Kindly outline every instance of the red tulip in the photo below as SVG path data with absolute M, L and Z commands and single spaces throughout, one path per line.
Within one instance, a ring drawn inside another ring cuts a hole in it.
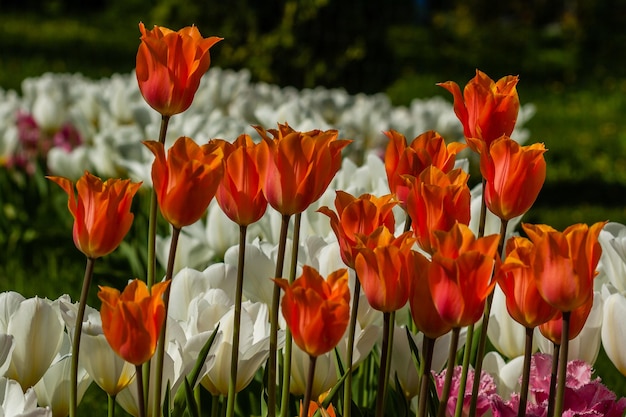
M 186 27 L 176 32 L 164 27 L 155 26 L 151 31 L 145 29 L 144 25 L 140 22 L 139 26 L 142 36 L 136 59 L 136 74 L 140 90 L 147 103 L 158 112 L 164 116 L 170 116 L 183 112 L 188 109 L 192 102 L 199 85 L 201 78 L 210 66 L 210 59 L 209 48 L 222 39 L 218 37 L 203 38 L 196 26 Z
M 134 217 L 130 210 L 133 197 L 142 183 L 131 183 L 130 180 L 110 179 L 104 182 L 99 178 L 86 172 L 76 183 L 77 195 L 76 197 L 73 183 L 65 178 L 52 176 L 48 178 L 61 186 L 68 196 L 68 209 L 74 218 L 73 237 L 76 247 L 88 257 L 93 259 L 107 255 L 117 248 L 130 229 Z
M 404 176 L 409 175 L 417 177 L 429 166 L 435 166 L 445 173 L 449 172 L 454 168 L 456 155 L 467 146 L 458 142 L 453 142 L 447 145 L 442 137 L 436 131 L 428 131 L 418 136 L 408 145 L 405 136 L 392 130 L 384 133 L 389 139 L 384 158 L 387 177 L 390 189 L 396 196 L 401 205 L 405 206 L 408 189 Z
M 249 135 L 240 135 L 233 144 L 223 141 L 223 148 L 225 155 L 225 165 L 223 178 L 217 190 L 216 199 L 223 212 L 232 220 L 240 226 L 247 226 L 259 220 L 265 212 L 267 207 L 267 201 L 262 191 L 260 175 L 257 165 L 257 156 L 260 146 L 254 143 Z
M 337 191 L 335 201 L 336 213 L 327 207 L 321 207 L 318 211 L 329 217 L 331 226 L 338 240 L 342 259 L 347 266 L 354 269 L 354 260 L 356 256 L 359 242 L 357 235 L 370 236 L 379 226 L 384 226 L 393 231 L 395 227 L 395 218 L 392 210 L 396 203 L 391 195 L 377 197 L 370 194 L 364 194 L 357 198 L 343 191 Z
M 152 175 L 153 185 L 162 215 L 171 224 L 178 229 L 196 222 L 203 215 L 214 196 L 223 175 L 223 150 L 218 141 L 212 141 L 205 145 L 201 146 L 188 137 L 180 137 L 169 150 L 166 158 L 163 144 L 155 141 L 147 141 L 143 143 L 156 155 L 152 167 Z
M 148 361 L 154 355 L 161 328 L 164 324 L 166 311 L 162 296 L 171 281 L 166 281 L 153 285 L 151 293 L 143 281 L 135 279 L 125 289 L 121 294 L 118 290 L 108 287 L 101 287 L 98 296 L 102 302 L 101 312 L 102 326 L 105 337 L 115 352 L 126 361 L 135 365 L 139 365 Z
M 274 280 L 285 292 L 281 305 L 284 318 L 292 334 L 294 342 L 306 353 L 315 357 L 333 350 L 342 338 L 347 328 L 350 312 L 349 304 L 350 298 L 347 269 L 340 269 L 330 274 L 326 280 L 312 267 L 305 265 L 301 276 L 290 285 L 286 279 L 278 279 Z
M 454 110 L 463 126 L 465 137 L 479 139 L 485 142 L 488 146 L 496 139 L 504 135 L 510 136 L 515 126 L 520 106 L 518 94 L 516 88 L 518 81 L 518 76 L 506 76 L 495 82 L 483 72 L 476 70 L 476 76 L 466 85 L 462 94 L 458 85 L 454 82 L 450 81 L 438 84 L 453 94 L 454 102 Z M 473 150 L 477 151 L 471 143 L 467 143 Z
M 259 127 L 256 128 L 263 139 L 258 155 L 258 166 L 261 177 L 263 191 L 270 205 L 283 215 L 291 215 L 302 212 L 307 209 L 309 205 L 319 199 L 324 192 L 339 169 L 342 161 L 341 150 L 352 141 L 346 140 L 337 140 L 337 130 L 300 132 L 294 130 L 286 124 L 279 125 L 279 129 L 270 131 L 273 137 L 269 137 L 266 131 Z
M 569 332 L 568 340 L 571 340 L 578 336 L 582 330 L 590 313 L 593 306 L 593 291 L 591 297 L 583 304 L 572 311 L 570 315 Z M 562 312 L 558 311 L 556 315 L 550 320 L 538 326 L 542 335 L 556 344 L 560 345 L 562 340 L 562 333 L 563 327 Z

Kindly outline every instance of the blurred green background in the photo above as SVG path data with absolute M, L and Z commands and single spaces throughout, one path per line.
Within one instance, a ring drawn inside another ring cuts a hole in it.
M 149 27 L 156 24 L 176 29 L 191 24 L 197 25 L 203 35 L 226 38 L 210 50 L 214 67 L 251 70 L 253 81 L 264 81 L 287 87 L 343 87 L 351 93 L 387 93 L 395 105 L 407 105 L 412 99 L 438 96 L 451 97 L 434 83 L 453 80 L 463 87 L 479 68 L 495 79 L 512 73 L 521 76 L 518 89 L 522 103 L 534 103 L 538 112 L 527 124 L 532 140 L 546 143 L 548 171 L 545 187 L 524 221 L 549 224 L 560 230 L 573 223 L 608 220 L 626 223 L 626 54 L 626 0 L 513 0 L 502 2 L 483 0 L 241 0 L 221 1 L 163 0 L 0 0 L 0 88 L 19 90 L 22 79 L 48 72 L 79 72 L 93 78 L 106 77 L 117 72 L 129 73 L 134 67 L 139 38 L 138 21 Z M 44 181 L 17 184 L 0 171 L 0 290 L 15 289 L 27 296 L 38 294 L 54 298 L 67 291 L 78 297 L 84 260 L 71 243 L 71 219 L 64 206 L 64 195 Z M 97 267 L 98 284 L 123 283 L 128 277 L 128 251 L 145 236 L 140 223 L 123 248 Z M 602 374 L 609 383 L 626 393 L 621 375 Z M 610 369 L 605 359 L 598 366 Z

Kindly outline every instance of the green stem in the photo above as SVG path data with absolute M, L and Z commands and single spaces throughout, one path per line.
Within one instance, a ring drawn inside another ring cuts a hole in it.
M 452 331 L 447 364 L 445 379 L 438 410 L 437 417 L 444 417 L 446 414 L 447 404 L 450 393 L 452 379 L 454 372 L 455 362 L 460 330 L 460 328 L 453 328 Z
M 163 381 L 163 366 L 166 347 L 166 331 L 171 285 L 169 285 L 163 295 L 165 310 L 165 320 L 160 332 L 156 355 L 156 375 L 153 402 L 153 409 L 158 416 L 158 412 L 161 408 L 161 392 Z M 172 280 L 176 250 L 181 230 L 181 229 L 172 226 L 172 234 L 165 280 L 170 281 Z
M 149 290 L 150 290 L 155 281 L 156 269 L 156 244 L 158 203 L 156 195 L 156 191 L 153 186 L 151 193 L 148 224 L 147 263 L 147 269 L 146 284 Z M 150 378 L 150 360 L 142 366 L 144 386 L 144 397 L 148 399 Z M 166 134 L 170 116 L 162 116 L 159 137 L 159 142 L 163 144 L 165 143 Z
M 244 273 L 245 253 L 247 226 L 240 226 L 238 267 L 237 272 L 237 278 L 235 298 L 233 326 L 233 333 L 231 359 L 230 379 L 229 380 L 226 416 L 230 417 L 234 416 L 234 408 L 236 396 L 236 391 L 238 368 L 239 355 L 240 333 L 241 311 Z
M 389 368 L 390 348 L 392 342 L 393 332 L 392 313 L 384 312 L 383 315 L 383 336 L 380 360 L 380 364 L 376 404 L 376 417 L 383 417 L 384 415 L 385 399 L 387 391 L 389 374 Z
M 549 392 L 547 414 L 545 415 L 549 417 L 553 415 L 555 403 L 555 396 L 557 376 L 558 368 L 558 364 L 560 356 L 560 345 L 555 343 L 553 346 L 552 369 L 551 370 L 551 379 Z
M 351 311 L 348 336 L 346 358 L 346 369 L 347 375 L 344 384 L 344 408 L 343 417 L 350 417 L 351 415 L 352 392 L 353 356 L 354 342 L 356 327 L 358 308 L 360 296 L 360 282 L 357 275 L 355 281 Z
M 143 384 L 142 377 L 143 377 L 142 372 L 142 365 L 136 365 L 136 380 L 138 396 L 138 405 L 139 417 L 146 417 L 146 402 L 144 398 Z M 159 415 L 157 408 L 154 414 Z
M 482 178 L 482 198 L 480 214 L 479 220 L 478 237 L 483 237 L 485 232 L 486 217 L 487 213 L 486 202 L 485 198 L 486 180 L 485 178 Z
M 293 342 L 291 331 L 287 327 L 286 334 L 283 362 L 283 379 L 281 403 L 281 417 L 287 417 L 289 413 L 289 401 L 290 391 L 291 369 L 292 347 Z M 294 225 L 292 247 L 292 254 L 291 265 L 289 275 L 289 283 L 292 284 L 295 279 L 297 268 L 297 263 L 299 247 L 299 240 L 301 224 L 301 213 L 296 213 L 294 221 Z
M 526 409 L 528 394 L 529 385 L 532 350 L 533 337 L 534 329 L 526 327 L 526 332 L 525 345 L 524 364 L 523 362 L 522 382 L 520 392 L 520 397 L 518 411 L 518 417 L 524 417 L 526 414 Z
M 474 417 L 476 413 L 479 386 L 481 377 L 483 360 L 485 355 L 487 336 L 488 324 L 489 326 L 490 313 L 494 295 L 493 289 L 487 298 L 485 305 L 484 313 L 477 353 L 476 360 L 474 378 L 472 388 L 472 393 L 468 415 L 470 417 Z M 508 224 L 508 220 L 501 219 L 500 235 L 497 252 L 498 255 L 502 260 L 504 256 L 503 254 L 506 237 L 506 231 Z
M 304 399 L 303 409 L 300 415 L 306 417 L 308 416 L 309 407 L 311 400 L 314 381 L 314 377 L 316 361 L 317 357 L 313 356 L 309 356 L 310 358 L 309 366 L 309 370 L 307 378 L 307 382 Z
M 211 408 L 211 417 L 219 417 L 220 407 L 220 396 L 216 395 L 212 395 Z
M 455 412 L 455 417 L 460 417 L 462 414 L 464 405 L 465 389 L 466 389 L 468 372 L 469 372 L 470 362 L 473 341 L 474 329 L 474 323 L 473 325 L 468 326 L 466 340 L 465 344 L 461 377 L 459 382 L 459 386 L 457 396 L 457 400 Z M 476 381 L 476 374 L 474 374 L 474 381 Z
M 270 338 L 269 355 L 267 375 L 268 375 L 267 391 L 268 395 L 268 417 L 274 417 L 276 413 L 276 393 L 277 371 L 278 332 L 278 318 L 280 295 L 280 287 L 274 283 L 272 302 L 270 313 Z M 288 215 L 283 215 L 282 218 L 280 235 L 275 274 L 275 278 L 280 278 L 282 275 L 285 253 L 286 242 L 290 216 Z
M 562 335 L 561 340 L 560 355 L 558 365 L 557 388 L 554 415 L 556 417 L 561 417 L 563 409 L 566 379 L 566 374 L 568 358 L 569 328 L 571 312 L 562 312 Z
M 423 356 L 422 365 L 420 368 L 420 392 L 418 398 L 418 406 L 417 417 L 426 417 L 430 379 L 434 347 L 436 339 L 431 338 L 424 335 L 422 348 Z
M 108 399 L 107 408 L 107 416 L 110 417 L 114 417 L 115 415 L 115 408 L 116 406 L 115 395 L 113 395 L 107 394 Z
M 80 347 L 80 342 L 82 331 L 82 325 L 86 307 L 89 290 L 91 283 L 95 261 L 94 258 L 87 257 L 86 265 L 79 304 L 75 322 L 74 335 L 72 343 L 71 379 L 70 388 L 70 396 L 69 413 L 70 417 L 76 417 L 78 400 L 77 399 L 79 353 Z

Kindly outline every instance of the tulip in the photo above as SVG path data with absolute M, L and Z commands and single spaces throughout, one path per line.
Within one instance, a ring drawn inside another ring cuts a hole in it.
M 225 161 L 224 176 L 217 190 L 216 199 L 223 212 L 233 221 L 241 226 L 247 226 L 259 220 L 266 211 L 267 202 L 263 194 L 257 162 L 257 157 L 260 147 L 254 143 L 249 135 L 240 135 L 233 144 L 223 141 L 223 147 L 225 154 Z
M 626 225 L 609 221 L 605 226 L 601 232 L 598 239 L 602 247 L 602 253 L 598 268 L 599 273 L 595 281 L 595 288 L 599 290 L 603 283 L 609 283 L 616 289 L 621 292 L 626 292 Z
M 468 225 L 470 218 L 470 210 L 471 194 L 467 182 L 470 175 L 459 169 L 452 170 L 447 174 L 432 165 L 426 169 L 418 178 L 412 177 L 406 179 L 410 188 L 407 197 L 407 212 L 412 221 L 411 225 L 420 246 L 424 251 L 431 253 L 433 249 L 432 244 L 433 234 L 435 230 L 448 231 L 457 222 Z
M 448 232 L 435 231 L 433 256 L 429 274 L 429 285 L 432 295 L 433 302 L 443 321 L 454 328 L 464 327 L 477 322 L 482 316 L 486 299 L 493 289 L 495 282 L 491 278 L 494 267 L 499 235 L 492 235 L 476 239 L 468 226 L 458 223 Z
M 290 285 L 283 279 L 274 280 L 285 292 L 281 305 L 284 318 L 292 333 L 294 342 L 305 352 L 311 356 L 316 357 L 333 349 L 340 341 L 348 325 L 350 297 L 348 283 L 348 273 L 346 269 L 340 269 L 330 274 L 326 280 L 314 269 L 305 265 L 301 276 Z
M 480 150 L 480 167 L 482 175 L 486 182 L 485 195 L 485 201 L 487 208 L 501 219 L 507 221 L 526 213 L 535 201 L 543 185 L 546 175 L 546 163 L 544 157 L 546 150 L 543 144 L 537 143 L 523 147 L 506 135 L 492 142 L 489 147 L 483 142 L 469 138 L 468 142 L 475 142 L 475 147 Z
M 337 139 L 338 134 L 337 130 L 300 132 L 293 130 L 289 125 L 279 125 L 279 130 L 270 131 L 274 138 L 270 138 L 264 129 L 255 127 L 263 139 L 258 152 L 258 167 L 261 177 L 263 191 L 268 202 L 276 211 L 287 216 L 302 212 L 312 203 L 320 198 L 341 166 L 342 159 L 340 151 L 352 141 Z
M 36 394 L 33 388 L 28 388 L 25 393 L 18 382 L 8 378 L 0 377 L 0 414 L 4 416 L 37 417 L 53 417 L 52 410 L 48 408 L 38 407 Z
M 506 304 L 506 298 L 500 286 L 496 285 L 494 289 L 492 302 L 490 311 L 489 322 L 487 333 L 489 340 L 497 352 L 505 357 L 510 359 L 523 356 L 525 351 L 526 331 L 525 327 L 514 320 L 508 312 Z M 536 343 L 533 344 L 533 351 L 536 347 Z
M 408 189 L 403 176 L 408 175 L 418 177 L 424 169 L 432 165 L 447 173 L 455 167 L 455 156 L 467 146 L 458 142 L 453 142 L 447 145 L 441 135 L 433 130 L 420 134 L 408 145 L 405 136 L 393 130 L 384 133 L 389 139 L 384 158 L 386 172 L 390 190 L 394 193 L 402 206 L 406 205 L 406 196 Z
M 380 226 L 372 235 L 373 240 L 377 240 L 377 244 L 373 249 L 361 246 L 355 259 L 355 271 L 370 305 L 376 310 L 388 313 L 395 311 L 403 307 L 408 302 L 409 286 L 408 259 L 414 241 L 409 231 L 396 238 L 386 227 Z
M 112 179 L 103 182 L 99 178 L 87 172 L 76 182 L 77 198 L 74 191 L 74 184 L 69 180 L 62 177 L 47 177 L 58 184 L 68 194 L 68 208 L 74 219 L 73 237 L 76 247 L 88 257 L 94 259 L 107 255 L 117 248 L 129 230 L 134 217 L 130 210 L 133 197 L 141 185 L 140 183 L 132 183 L 128 180 Z
M 146 29 L 143 23 L 139 23 L 139 28 L 141 32 L 141 43 L 138 49 L 136 61 L 136 75 L 140 90 L 144 98 L 149 105 L 163 116 L 171 116 L 185 111 L 191 104 L 200 82 L 201 78 L 210 66 L 210 58 L 209 49 L 222 39 L 218 37 L 203 38 L 196 26 L 186 27 L 176 32 L 164 27 L 155 26 L 151 31 Z
M 533 267 L 539 293 L 551 305 L 564 312 L 572 311 L 586 303 L 593 296 L 593 281 L 597 273 L 596 269 L 601 255 L 601 248 L 598 237 L 605 223 L 600 221 L 590 227 L 583 224 L 572 225 L 562 232 L 558 232 L 549 226 L 524 224 L 523 228 L 537 249 L 535 261 Z
M 64 324 L 57 303 L 36 297 L 28 299 L 24 299 L 15 293 L 4 293 L 2 299 L 3 309 L 6 313 L 8 320 L 1 332 L 12 335 L 14 348 L 11 356 L 9 368 L 5 376 L 19 382 L 24 390 L 36 384 L 46 372 L 56 356 L 62 345 Z M 45 341 L 45 343 L 33 343 L 33 341 Z
M 603 347 L 607 355 L 619 372 L 626 376 L 626 352 L 623 345 L 626 341 L 626 328 L 624 325 L 624 317 L 626 317 L 626 297 L 618 292 L 609 296 L 605 299 L 603 311 L 603 321 L 601 334 Z
M 592 309 L 594 298 L 593 294 L 586 300 L 584 304 L 571 311 L 568 336 L 570 341 L 571 340 L 578 336 L 582 330 Z M 561 344 L 562 338 L 562 332 L 563 326 L 562 313 L 558 312 L 552 319 L 539 326 L 539 330 L 543 336 L 551 341 L 555 344 Z
M 339 242 L 341 257 L 344 263 L 350 268 L 354 268 L 354 262 L 357 252 L 357 235 L 369 236 L 380 226 L 384 226 L 390 230 L 395 230 L 395 218 L 392 210 L 395 205 L 392 194 L 379 197 L 368 194 L 364 194 L 357 198 L 345 192 L 336 190 L 335 207 L 336 213 L 326 207 L 322 207 L 317 211 L 329 217 L 331 226 Z
M 163 217 L 174 227 L 178 229 L 196 222 L 205 212 L 217 189 L 223 174 L 223 152 L 218 142 L 211 142 L 202 146 L 197 145 L 193 140 L 187 137 L 180 137 L 169 150 L 166 160 L 164 144 L 154 141 L 147 141 L 143 143 L 156 155 L 152 167 L 152 175 L 153 185 Z
M 466 85 L 462 95 L 458 84 L 451 81 L 437 84 L 450 92 L 454 97 L 454 112 L 462 123 L 465 137 L 479 139 L 485 142 L 488 146 L 496 139 L 504 135 L 510 136 L 517 120 L 520 104 L 516 87 L 518 80 L 517 76 L 506 76 L 495 82 L 483 72 L 476 70 L 476 76 Z M 478 152 L 471 142 L 467 143 L 474 151 Z
M 534 328 L 556 316 L 557 310 L 545 301 L 541 296 L 536 286 L 537 278 L 534 274 L 533 266 L 537 255 L 536 252 L 537 248 L 527 239 L 520 237 L 513 237 L 507 242 L 506 249 L 507 254 L 504 262 L 498 272 L 497 281 L 506 297 L 507 310 L 513 319 L 527 328 Z
M 153 286 L 150 294 L 145 282 L 136 279 L 129 283 L 121 295 L 118 290 L 108 287 L 101 287 L 98 296 L 102 302 L 101 315 L 103 331 L 111 347 L 125 360 L 137 366 L 143 364 L 151 358 L 155 351 L 160 331 L 165 319 L 165 308 L 162 295 L 169 285 L 169 281 L 158 283 Z

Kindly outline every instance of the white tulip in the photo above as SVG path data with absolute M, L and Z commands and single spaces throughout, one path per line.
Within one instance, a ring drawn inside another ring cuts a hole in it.
M 498 352 L 508 358 L 512 358 L 523 355 L 525 350 L 526 331 L 525 327 L 513 320 L 509 314 L 506 305 L 506 298 L 500 287 L 496 284 L 490 314 L 490 318 L 487 332 L 489 339 Z M 533 343 L 533 352 L 536 348 L 536 343 Z
M 504 358 L 498 352 L 492 351 L 486 354 L 483 361 L 483 370 L 489 373 L 494 378 L 497 387 L 498 393 L 504 400 L 508 400 L 513 392 L 519 392 L 521 379 L 523 368 L 524 356 L 518 356 L 505 363 Z
M 30 388 L 24 393 L 18 382 L 4 377 L 0 377 L 0 412 L 3 417 L 53 417 L 52 410 L 48 408 L 37 407 L 37 398 L 34 390 Z
M 624 319 L 626 316 L 626 297 L 621 293 L 615 293 L 610 295 L 604 300 L 603 317 L 603 324 L 601 334 L 603 347 L 607 355 L 619 372 L 626 376 L 626 350 L 623 348 L 626 343 L 626 326 L 624 326 Z
M 594 282 L 596 289 L 605 283 L 611 283 L 617 290 L 622 292 L 626 291 L 626 226 L 618 223 L 611 222 L 606 224 L 600 234 L 598 240 L 602 248 L 602 253 L 598 267 L 599 273 Z

